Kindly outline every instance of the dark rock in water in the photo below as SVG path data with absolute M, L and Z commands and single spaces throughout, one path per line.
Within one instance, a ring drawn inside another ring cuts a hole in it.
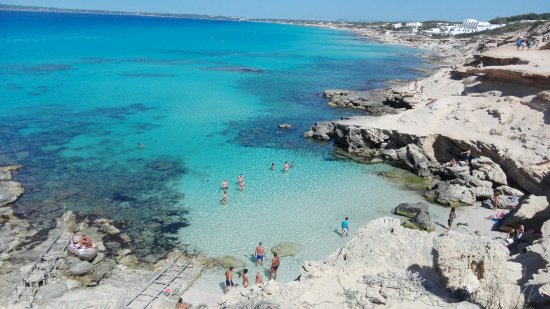
M 404 223 L 404 226 L 410 228 L 418 229 L 430 232 L 435 230 L 435 227 L 433 225 L 431 216 L 428 208 L 424 209 L 421 209 L 418 214 L 414 217 L 408 220 Z
M 162 161 L 157 161 L 147 164 L 147 167 L 158 171 L 167 171 L 172 169 L 173 167 L 174 169 L 174 163 L 170 162 Z
M 338 90 L 339 89 L 333 90 L 324 90 L 324 96 L 329 99 L 328 105 L 333 107 L 358 109 L 367 111 L 372 115 L 394 114 L 400 111 L 399 110 L 383 104 L 385 97 L 385 90 L 381 89 L 377 89 L 368 91 Z
M 277 126 L 280 128 L 283 129 L 289 129 L 293 127 L 291 124 L 281 124 Z
M 429 205 L 425 203 L 420 202 L 418 203 L 402 203 L 398 205 L 395 209 L 395 213 L 399 215 L 402 215 L 411 218 L 415 217 L 420 211 L 428 209 Z

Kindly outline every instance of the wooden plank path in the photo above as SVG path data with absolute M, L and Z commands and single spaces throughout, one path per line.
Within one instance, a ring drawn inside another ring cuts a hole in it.
M 187 290 L 201 273 L 204 267 L 199 262 L 196 255 L 192 257 L 187 257 L 182 253 L 170 264 L 158 273 L 138 292 L 126 302 L 126 307 L 132 309 L 139 309 L 152 308 L 156 301 L 166 300 L 166 296 L 162 293 L 169 287 L 172 291 L 172 295 L 180 295 Z
M 72 235 L 63 231 L 59 235 L 55 237 L 51 243 L 37 259 L 23 277 L 13 288 L 8 296 L 8 302 L 11 304 L 22 304 L 27 308 L 32 308 L 35 296 L 40 286 L 48 283 L 52 271 L 58 267 L 58 259 L 65 254 L 65 248 L 69 245 Z

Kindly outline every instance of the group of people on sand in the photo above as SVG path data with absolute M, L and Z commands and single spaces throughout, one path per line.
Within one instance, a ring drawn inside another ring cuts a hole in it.
M 227 197 L 229 185 L 227 179 L 224 179 L 221 184 L 221 189 L 223 190 L 221 202 L 224 206 L 227 202 Z M 244 177 L 242 173 L 238 176 L 238 184 L 240 192 L 245 190 L 245 186 Z
M 537 44 L 534 38 L 527 37 L 527 38 L 522 37 L 518 37 L 516 41 L 516 44 L 517 50 L 524 50 L 525 47 L 529 48 L 527 49 L 529 50 L 534 47 L 536 47 Z
M 261 241 L 256 248 L 254 254 L 255 259 L 256 263 L 256 267 L 261 266 L 263 267 L 266 256 L 266 250 Z M 278 269 L 280 265 L 280 258 L 276 252 L 274 252 L 273 257 L 269 271 L 269 280 L 275 280 L 277 276 Z M 229 289 L 235 286 L 233 281 L 233 277 L 234 267 L 229 267 L 225 272 L 225 287 L 224 292 L 227 293 Z M 248 271 L 249 270 L 245 268 L 239 275 L 242 279 L 242 284 L 244 288 L 248 288 L 250 285 Z M 255 277 L 255 283 L 256 285 L 264 283 L 264 279 L 261 272 L 257 271 Z

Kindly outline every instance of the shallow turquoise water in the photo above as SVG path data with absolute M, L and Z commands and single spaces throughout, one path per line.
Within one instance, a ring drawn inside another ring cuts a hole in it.
M 410 79 L 416 77 L 414 68 L 424 66 L 416 56 L 418 51 L 359 40 L 348 33 L 321 29 L 274 24 L 96 15 L 0 12 L 0 111 L 2 115 L 0 163 L 22 163 L 25 167 L 16 177 L 26 186 L 26 193 L 14 207 L 38 228 L 47 229 L 64 208 L 92 218 L 111 217 L 132 239 L 131 248 L 143 258 L 149 255 L 160 255 L 181 240 L 213 257 L 229 254 L 248 261 L 258 241 L 263 241 L 268 247 L 282 241 L 298 242 L 303 248 L 298 256 L 284 259 L 280 274 L 285 281 L 296 277 L 299 264 L 305 259 L 319 259 L 343 243 L 337 233 L 339 222 L 344 216 L 351 216 L 352 231 L 371 219 L 385 215 L 399 202 L 422 200 L 416 194 L 401 190 L 375 174 L 391 167 L 383 165 L 369 166 L 334 159 L 329 145 L 303 139 L 303 132 L 315 122 L 355 114 L 350 111 L 330 109 L 318 94 L 329 88 L 369 89 L 384 86 L 387 79 Z M 227 206 L 222 206 L 220 184 L 225 177 L 230 181 Z M 235 182 L 240 173 L 244 174 L 247 189 L 240 193 Z M 286 175 L 280 170 L 284 161 L 294 161 L 297 165 Z M 292 123 L 293 129 L 283 131 L 276 126 L 281 123 Z M 268 169 L 273 161 L 277 164 L 277 172 Z M 146 147 L 136 148 L 138 141 Z

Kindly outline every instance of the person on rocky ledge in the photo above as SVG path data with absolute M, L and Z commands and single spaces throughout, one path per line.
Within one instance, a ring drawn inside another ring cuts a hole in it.
M 450 214 L 449 212 L 448 225 L 448 230 L 450 230 L 453 222 L 456 217 L 456 211 L 455 207 L 451 207 Z

